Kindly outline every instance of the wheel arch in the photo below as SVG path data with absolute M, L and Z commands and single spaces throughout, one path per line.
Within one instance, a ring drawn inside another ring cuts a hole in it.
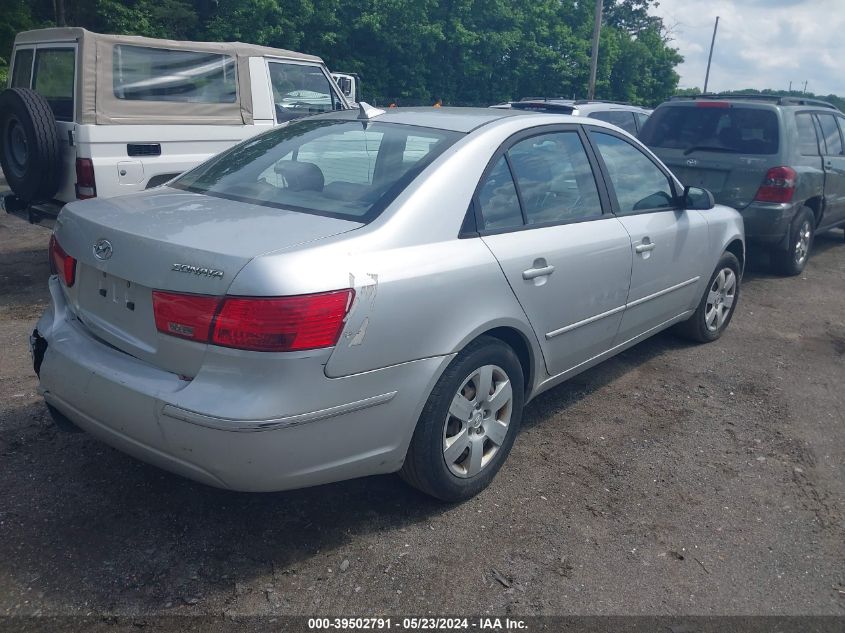
M 824 209 L 824 202 L 822 196 L 818 195 L 810 198 L 803 203 L 802 207 L 807 207 L 811 209 L 815 217 L 816 227 L 818 227 L 822 220 Z M 800 211 L 800 207 L 796 210 L 796 214 Z
M 745 265 L 745 248 L 742 240 L 738 238 L 734 238 L 725 248 L 725 251 L 734 254 L 739 261 L 741 275 L 744 271 Z
M 536 378 L 542 370 L 543 358 L 533 333 L 529 334 L 521 327 L 511 322 L 493 323 L 479 329 L 464 339 L 455 351 L 459 351 L 482 336 L 486 336 L 498 339 L 513 349 L 522 367 L 526 402 L 527 402 L 533 389 Z

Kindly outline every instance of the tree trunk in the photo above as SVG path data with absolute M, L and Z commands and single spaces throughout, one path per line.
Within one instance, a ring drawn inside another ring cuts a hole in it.
M 55 16 L 56 25 L 60 27 L 66 26 L 65 13 L 65 0 L 53 0 Z

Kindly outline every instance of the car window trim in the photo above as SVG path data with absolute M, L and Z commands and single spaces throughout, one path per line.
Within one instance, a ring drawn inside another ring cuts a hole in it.
M 794 113 L 796 128 L 796 133 L 798 129 L 797 117 L 806 115 L 808 117 L 815 136 L 816 144 L 816 154 L 805 154 L 800 149 L 801 142 L 799 136 L 799 155 L 806 157 L 813 157 L 818 158 L 822 156 L 821 145 L 821 141 L 818 127 L 815 121 L 814 112 L 810 111 L 799 111 Z
M 845 156 L 845 140 L 843 136 L 841 128 L 837 121 L 837 116 L 831 112 L 815 112 L 817 118 L 818 116 L 819 123 L 825 143 L 826 153 L 823 155 L 830 157 L 840 157 Z M 821 125 L 821 116 L 828 116 L 832 118 L 839 135 L 841 152 L 836 154 L 830 153 L 830 148 L 827 147 L 827 138 Z
M 587 137 L 599 162 L 608 192 L 614 216 L 623 217 L 669 211 L 678 211 L 683 209 L 678 191 L 678 183 L 674 175 L 666 168 L 634 143 L 629 139 L 611 129 L 598 126 L 591 126 Z M 648 159 L 668 180 L 673 194 L 673 206 L 658 207 L 625 213 L 621 212 L 616 193 L 605 162 L 598 149 L 593 142 L 592 135 L 596 133 L 603 133 L 626 142 Z
M 57 122 L 72 123 L 76 120 L 78 97 L 77 99 L 78 76 L 78 66 L 79 56 L 77 43 L 72 42 L 43 43 L 34 45 L 34 50 L 30 80 L 30 89 L 35 90 L 37 75 L 37 66 L 39 54 L 43 51 L 71 51 L 73 58 L 73 81 L 71 91 L 71 118 L 69 119 L 56 117 L 54 111 L 54 117 Z
M 818 117 L 818 112 L 812 111 L 810 114 L 816 132 L 819 149 L 819 156 L 823 157 L 828 155 L 828 150 L 825 135 Z
M 474 212 L 477 231 L 472 236 L 494 235 L 511 232 L 552 227 L 601 220 L 613 216 L 610 200 L 605 189 L 598 163 L 581 124 L 547 124 L 518 131 L 503 141 L 489 160 L 477 184 L 471 200 L 471 206 Z M 521 198 L 519 187 L 506 154 L 516 144 L 528 138 L 558 132 L 575 132 L 581 142 L 591 168 L 600 202 L 601 214 L 594 217 L 529 224 Z M 504 155 L 516 189 L 523 221 L 522 226 L 505 227 L 497 229 L 485 229 L 483 216 L 478 196 L 483 184 L 498 161 Z
M 10 66 L 8 74 L 10 87 L 16 87 L 11 85 L 15 73 L 17 69 L 18 61 L 18 54 L 22 51 L 26 50 L 31 51 L 32 55 L 30 60 L 29 83 L 27 86 L 16 86 L 19 87 L 32 88 L 36 54 L 35 55 L 36 47 L 33 43 L 29 45 L 24 45 L 16 46 L 12 58 L 12 65 Z

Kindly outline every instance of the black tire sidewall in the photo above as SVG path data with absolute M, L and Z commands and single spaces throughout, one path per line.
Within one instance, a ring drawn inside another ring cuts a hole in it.
M 458 355 L 440 378 L 425 407 L 419 421 L 408 458 L 417 460 L 415 466 L 420 477 L 425 482 L 425 491 L 445 501 L 458 501 L 471 498 L 487 487 L 498 472 L 511 450 L 521 422 L 524 399 L 524 376 L 519 360 L 511 348 L 497 339 L 480 339 Z M 513 401 L 511 418 L 505 440 L 490 463 L 476 476 L 469 478 L 456 477 L 448 468 L 443 453 L 443 429 L 453 397 L 469 374 L 485 365 L 498 365 L 507 375 L 513 390 Z
M 55 118 L 46 100 L 34 90 L 20 88 L 5 89 L 0 95 L 0 164 L 10 188 L 22 201 L 34 203 L 51 199 L 58 189 L 62 169 L 61 152 Z M 9 128 L 13 121 L 17 121 L 26 137 L 29 153 L 21 174 L 11 167 L 7 154 L 8 149 L 6 145 Z

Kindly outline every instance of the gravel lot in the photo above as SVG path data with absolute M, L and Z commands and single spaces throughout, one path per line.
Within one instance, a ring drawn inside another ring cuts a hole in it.
M 584 374 L 530 404 L 512 455 L 493 485 L 478 498 L 458 506 L 442 506 L 407 488 L 395 476 L 375 477 L 289 493 L 256 495 L 219 491 L 161 472 L 82 435 L 57 432 L 37 394 L 26 340 L 46 302 L 48 230 L 3 213 L 0 226 L 0 614 L 361 614 L 845 614 L 845 247 L 841 230 L 820 237 L 805 276 L 787 279 L 770 276 L 764 262 L 754 262 L 747 275 L 738 311 L 724 338 L 706 347 L 691 346 L 665 333 Z

